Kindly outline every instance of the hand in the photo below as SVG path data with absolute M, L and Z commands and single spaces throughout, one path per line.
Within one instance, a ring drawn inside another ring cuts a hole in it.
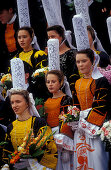
M 78 125 L 79 121 L 73 121 L 75 122 L 69 122 L 67 123 L 69 127 L 70 125 L 73 132 L 74 131 L 78 129 Z
M 107 11 L 106 7 L 105 9 L 104 7 L 102 10 L 103 13 Z
M 48 47 L 45 47 L 44 53 L 45 52 L 47 55 L 48 53 Z

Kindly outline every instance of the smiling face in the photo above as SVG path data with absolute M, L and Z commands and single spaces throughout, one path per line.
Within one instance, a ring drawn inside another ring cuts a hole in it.
M 88 58 L 86 54 L 85 54 L 80 53 L 76 55 L 76 63 L 79 71 L 86 76 L 89 75 L 91 75 L 93 67 L 92 68 L 92 64 L 90 58 Z
M 53 74 L 48 74 L 46 80 L 46 85 L 49 91 L 49 92 L 53 94 L 58 92 L 61 86 L 61 83 L 59 81 L 58 76 L 57 76 Z
M 11 95 L 11 100 L 10 98 L 12 108 L 15 113 L 15 114 L 19 115 L 23 115 L 21 114 L 28 108 L 28 104 L 23 96 L 18 94 L 15 94 Z
M 60 45 L 63 39 L 56 31 L 52 30 L 53 31 L 49 31 L 47 32 L 48 36 L 48 39 L 58 39 L 59 41 L 59 43 Z
M 29 33 L 28 31 L 24 30 L 19 30 L 17 38 L 18 42 L 22 49 L 23 47 L 24 51 L 28 51 L 32 48 L 31 41 L 32 43 L 32 38 Z

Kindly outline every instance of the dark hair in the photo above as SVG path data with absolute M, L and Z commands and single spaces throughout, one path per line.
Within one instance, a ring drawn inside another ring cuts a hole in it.
M 61 38 L 62 36 L 62 41 L 66 40 L 65 41 L 64 43 L 66 44 L 66 46 L 70 48 L 68 41 L 65 39 L 65 31 L 63 27 L 59 25 L 53 25 L 55 26 L 51 26 L 47 28 L 47 32 L 50 31 L 55 31 Z
M 57 76 L 60 83 L 63 81 L 64 81 L 64 75 L 62 71 L 58 70 L 50 70 L 52 71 L 48 71 L 45 77 L 45 80 L 47 80 L 47 77 L 49 74 L 53 74 Z
M 65 39 L 64 28 L 62 26 L 58 25 L 53 25 L 55 26 L 51 26 L 47 28 L 47 32 L 50 31 L 55 31 L 58 35 L 59 33 L 59 36 L 63 38 L 64 39 Z
M 34 31 L 32 27 L 24 26 L 20 28 L 19 28 L 17 32 L 17 38 L 18 36 L 18 32 L 21 30 L 26 30 L 29 34 L 32 39 L 34 35 Z
M 89 31 L 89 33 L 90 33 L 93 40 L 94 41 L 95 39 L 95 34 L 94 30 L 92 26 L 88 25 L 87 27 L 87 31 Z M 94 44 L 94 46 L 97 50 L 97 43 L 95 41 Z
M 86 54 L 87 56 L 90 60 L 93 65 L 94 59 L 94 54 L 93 50 L 90 49 L 90 48 L 88 49 L 81 50 L 76 52 L 76 56 L 78 54 Z
M 0 5 L 0 12 L 2 12 L 4 10 L 9 10 L 11 7 L 13 9 L 13 13 L 15 13 L 17 10 L 17 5 L 15 1 L 16 0 L 3 0 L 1 4 Z

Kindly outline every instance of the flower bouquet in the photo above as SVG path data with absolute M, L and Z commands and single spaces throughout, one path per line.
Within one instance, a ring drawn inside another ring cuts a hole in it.
M 73 121 L 78 121 L 79 119 L 80 110 L 75 106 L 68 106 L 68 111 L 66 115 L 63 111 L 61 114 L 60 116 L 59 114 L 59 118 L 65 121 L 64 122 L 64 123 L 75 122 Z
M 48 67 L 43 67 L 45 68 L 37 69 L 32 75 L 33 78 L 37 77 L 41 77 L 45 75 L 48 71 L 49 70 Z
M 46 86 L 45 77 L 45 75 L 48 71 L 48 67 L 43 67 L 45 68 L 38 69 L 33 73 L 31 79 L 32 77 L 32 88 L 35 100 L 37 97 L 38 99 L 42 98 L 44 101 L 47 100 L 47 99 L 50 95 L 48 90 Z
M 66 122 L 69 127 L 70 125 L 73 131 L 76 129 L 77 129 L 79 118 L 80 114 L 80 110 L 75 106 L 68 106 L 68 111 L 66 115 L 63 111 L 61 114 L 60 116 L 59 114 L 59 119 L 62 119 L 64 122 L 65 124 Z
M 10 73 L 7 74 L 4 74 L 2 77 L 0 81 L 1 81 L 0 85 L 3 89 L 2 91 L 2 95 L 5 99 L 6 95 L 7 90 L 8 90 L 12 88 L 12 77 Z
M 16 151 L 10 155 L 9 156 L 10 160 L 10 164 L 14 164 L 20 160 L 20 158 L 26 158 L 24 159 L 32 158 L 36 158 L 41 155 L 44 154 L 44 148 L 43 148 L 46 142 L 55 132 L 51 133 L 47 135 L 47 131 L 46 133 L 48 127 L 46 126 L 45 126 L 42 132 L 35 138 L 34 139 L 34 135 L 32 129 L 26 136 L 23 141 L 22 145 L 19 146 L 17 150 L 18 151 Z
M 46 112 L 45 114 L 44 101 L 42 98 L 38 99 L 40 98 L 36 98 L 35 101 L 35 105 L 37 109 L 37 110 L 39 113 L 40 117 L 45 118 L 46 120 L 47 114 Z
M 98 67 L 99 70 L 104 77 L 106 77 L 110 85 L 111 83 L 111 65 L 108 65 L 105 69 L 103 68 Z
M 104 142 L 106 147 L 106 151 L 107 151 L 111 150 L 111 120 L 110 120 L 108 121 L 102 124 L 104 125 L 100 128 L 101 129 L 97 131 L 97 134 L 100 135 L 101 142 L 102 140 Z

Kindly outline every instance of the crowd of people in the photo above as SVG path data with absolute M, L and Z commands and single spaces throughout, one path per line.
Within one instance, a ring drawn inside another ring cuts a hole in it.
M 92 10 L 94 5 L 103 4 L 99 6 L 104 17 L 111 15 L 111 10 L 109 1 L 103 2 L 87 0 L 90 2 L 89 9 L 92 25 L 88 25 L 86 29 L 89 41 L 89 48 L 78 50 L 73 43 L 71 47 L 65 34 L 65 29 L 60 25 L 48 26 L 46 20 L 43 8 L 41 7 L 42 17 L 44 21 L 43 35 L 39 29 L 39 37 L 38 42 L 41 49 L 35 49 L 33 42 L 34 35 L 38 36 L 38 32 L 36 30 L 35 22 L 30 26 L 19 27 L 17 12 L 15 7 L 16 3 L 12 0 L 7 2 L 4 0 L 0 7 L 0 56 L 4 58 L 0 64 L 1 81 L 0 79 L 0 137 L 0 169 L 4 170 L 5 169 L 30 169 L 49 170 L 53 169 L 58 170 L 74 170 L 78 169 L 111 170 L 111 136 L 109 133 L 109 141 L 102 141 L 98 132 L 103 126 L 104 122 L 110 122 L 111 118 L 111 84 L 108 78 L 101 73 L 99 68 L 106 70 L 107 67 L 111 65 L 110 57 L 111 53 L 109 39 L 106 35 L 104 42 L 99 33 L 98 27 L 94 13 Z M 58 39 L 59 45 L 59 50 L 60 70 L 56 69 L 49 69 L 48 47 L 45 42 L 51 39 Z M 25 83 L 23 88 L 15 87 L 13 72 L 11 68 L 11 60 L 22 61 L 23 65 L 24 75 L 21 73 L 23 69 L 16 70 L 16 80 L 17 78 L 17 71 L 19 79 L 15 82 L 20 85 Z M 8 84 L 5 84 L 5 89 L 2 85 L 3 76 L 10 73 L 11 77 L 11 85 L 8 89 Z M 29 7 L 34 6 L 34 11 L 29 11 L 32 18 L 36 7 L 29 1 Z M 68 96 L 65 86 L 66 81 L 71 93 L 72 94 Z M 78 119 L 74 120 L 74 115 L 78 116 Z M 41 1 L 37 3 L 41 5 Z M 5 97 L 3 94 L 5 90 Z M 74 110 L 75 108 L 78 114 Z M 43 24 L 41 21 L 38 22 Z

